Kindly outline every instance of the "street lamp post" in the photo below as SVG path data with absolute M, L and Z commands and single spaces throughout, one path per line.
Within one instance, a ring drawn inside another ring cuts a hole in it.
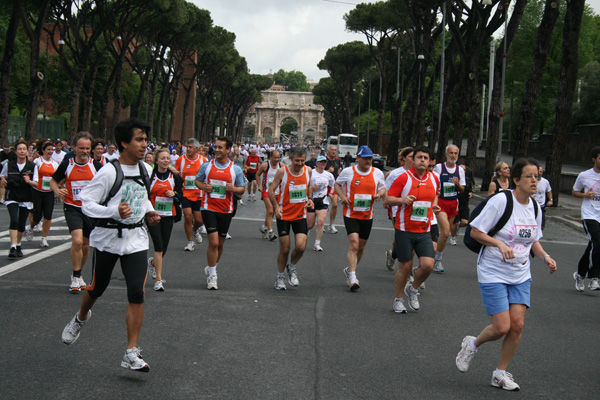
M 501 87 L 500 104 L 499 121 L 498 156 L 498 160 L 500 160 L 502 144 L 503 121 L 504 117 L 504 107 L 505 85 L 506 62 L 507 56 L 507 15 L 509 3 L 509 0 L 506 0 L 503 7 L 504 19 L 505 32 L 504 33 L 502 61 Z
M 47 103 L 47 93 L 48 71 L 48 61 L 49 55 L 48 51 L 49 41 L 49 36 L 46 32 L 46 54 L 44 84 L 44 91 L 43 118 L 44 123 L 43 128 L 43 138 L 47 140 L 47 123 L 46 119 Z

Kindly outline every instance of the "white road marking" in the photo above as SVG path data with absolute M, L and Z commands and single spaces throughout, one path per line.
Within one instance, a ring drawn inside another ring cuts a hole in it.
M 11 263 L 11 264 L 5 267 L 0 268 L 0 277 L 10 273 L 16 271 L 29 265 L 59 253 L 68 249 L 72 246 L 70 241 L 60 245 L 56 247 L 50 247 L 43 251 L 35 250 L 36 254 Z

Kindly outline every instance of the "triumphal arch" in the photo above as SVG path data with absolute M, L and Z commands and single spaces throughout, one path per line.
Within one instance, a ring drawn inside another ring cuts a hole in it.
M 314 103 L 314 95 L 310 92 L 277 91 L 273 90 L 262 91 L 263 101 L 254 105 L 254 109 L 256 116 L 256 132 L 254 138 L 255 141 L 280 142 L 280 129 L 282 124 L 287 120 L 291 118 L 297 121 L 298 127 L 298 132 L 309 132 L 314 133 L 315 140 L 325 136 L 324 125 L 324 107 Z

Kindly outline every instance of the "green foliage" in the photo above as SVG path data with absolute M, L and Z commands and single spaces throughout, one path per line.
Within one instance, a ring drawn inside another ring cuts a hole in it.
M 282 68 L 273 75 L 276 84 L 286 86 L 286 91 L 291 91 L 310 92 L 310 86 L 308 82 L 305 74 L 299 71 L 291 70 L 293 71 L 284 71 Z
M 298 131 L 298 124 L 296 120 L 292 118 L 287 118 L 282 124 L 280 130 L 280 132 L 285 134 L 289 134 L 294 131 Z

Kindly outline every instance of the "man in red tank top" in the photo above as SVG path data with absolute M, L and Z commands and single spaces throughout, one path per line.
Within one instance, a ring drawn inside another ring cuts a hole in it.
M 297 287 L 299 283 L 295 267 L 301 258 L 305 250 L 308 230 L 306 216 L 306 208 L 313 208 L 311 178 L 311 168 L 305 166 L 306 150 L 302 147 L 295 147 L 290 150 L 291 165 L 279 168 L 268 191 L 270 200 L 273 205 L 278 228 L 280 248 L 277 259 L 278 269 L 275 285 L 276 290 L 285 290 L 285 272 L 287 271 L 289 284 Z M 295 247 L 288 262 L 290 250 L 290 233 L 292 229 L 295 236 Z M 278 202 L 275 193 L 277 187 L 280 191 L 280 197 Z

